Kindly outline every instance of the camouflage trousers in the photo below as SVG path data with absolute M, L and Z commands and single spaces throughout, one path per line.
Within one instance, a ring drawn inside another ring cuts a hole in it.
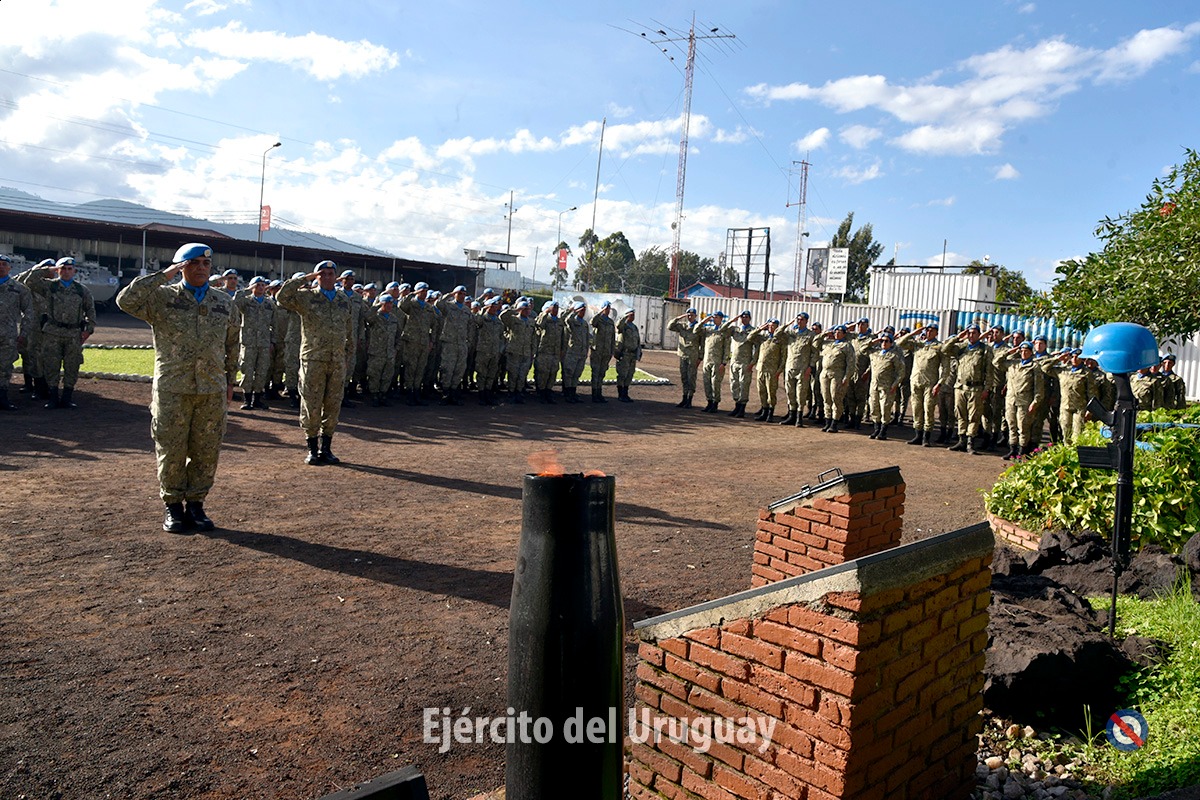
M 695 394 L 697 379 L 697 365 L 694 359 L 680 357 L 679 365 L 681 386 L 683 394 L 689 397 Z
M 1025 397 L 1017 395 L 1008 395 L 1006 399 L 1005 406 L 1010 446 L 1029 446 L 1032 442 L 1032 430 L 1038 416 L 1037 409 L 1031 414 L 1028 409 L 1033 400 L 1032 395 Z
M 809 384 L 810 376 L 806 375 L 807 369 L 787 368 L 784 377 L 784 387 L 789 410 L 796 409 L 802 411 L 809 398 L 810 385 Z
M 586 353 L 567 353 L 563 355 L 562 366 L 562 379 L 564 388 L 573 388 L 577 387 L 579 379 L 582 374 L 586 361 Z
M 747 364 L 730 363 L 729 376 L 731 395 L 735 403 L 746 403 L 749 398 L 751 374 L 751 366 Z
M 500 353 L 494 352 L 476 352 L 475 357 L 475 372 L 477 385 L 480 391 L 491 391 L 495 385 L 499 369 Z
M 1070 403 L 1064 399 L 1060 404 L 1059 420 L 1062 428 L 1064 441 L 1069 444 L 1073 444 L 1082 432 L 1085 424 L 1084 416 L 1086 409 Z
M 242 374 L 241 387 L 244 392 L 259 393 L 264 392 L 270 375 L 271 359 L 270 345 L 260 345 L 250 346 L 242 345 L 240 356 L 240 367 Z
M 0 393 L 0 400 L 5 399 L 11 379 L 13 371 L 13 366 L 18 354 L 18 350 L 15 341 L 10 341 L 0 340 Z
M 934 425 L 938 403 L 938 397 L 934 395 L 934 387 L 922 385 L 911 385 L 911 406 L 914 430 L 930 431 Z
M 850 381 L 843 382 L 842 377 L 836 373 L 822 372 L 820 380 L 825 412 L 828 417 L 835 420 L 839 418 L 841 411 L 842 403 L 844 399 L 847 385 Z
M 226 336 L 225 349 L 225 364 L 227 384 L 231 386 L 235 383 L 239 365 L 240 335 L 238 328 L 234 327 L 230 327 Z
M 300 370 L 300 425 L 308 438 L 324 435 L 332 436 L 339 420 L 341 404 L 345 390 L 345 360 L 339 358 L 331 361 L 302 360 Z
M 424 340 L 410 341 L 406 340 L 402 342 L 403 355 L 402 360 L 404 375 L 405 389 L 411 391 L 420 389 L 425 371 L 430 349 L 428 341 Z
M 285 342 L 283 359 L 284 383 L 288 393 L 298 392 L 299 379 L 301 342 L 298 338 L 293 340 L 290 336 Z
M 593 349 L 590 354 L 589 359 L 589 364 L 591 371 L 591 385 L 593 392 L 600 392 L 611 360 L 611 353 L 607 353 Z
M 286 349 L 282 343 L 275 343 L 273 347 L 270 370 L 270 384 L 277 389 L 285 385 L 285 367 L 286 357 L 285 353 Z
M 369 356 L 366 364 L 364 381 L 368 391 L 377 395 L 387 391 L 390 387 L 395 373 L 395 350 L 387 350 L 387 351 Z
M 759 399 L 763 407 L 775 408 L 777 401 L 779 372 L 769 369 L 767 370 L 759 370 L 757 377 L 757 384 Z
M 511 352 L 506 357 L 508 376 L 508 391 L 516 393 L 524 392 L 528 382 L 528 377 L 531 366 L 531 359 L 527 357 L 520 358 Z
M 636 371 L 637 357 L 636 350 L 622 355 L 616 362 L 617 388 L 626 389 L 631 385 L 632 379 Z
M 868 410 L 870 391 L 870 376 L 862 378 L 852 374 L 847 386 L 845 397 L 845 402 L 847 409 L 852 416 L 861 417 L 865 416 Z
M 560 355 L 556 353 L 539 353 L 535 360 L 534 370 L 535 388 L 539 391 L 549 390 L 554 384 L 558 376 L 560 361 Z
M 56 388 L 61 374 L 64 389 L 72 387 L 77 383 L 79 369 L 83 363 L 83 349 L 79 331 L 74 331 L 68 336 L 42 333 L 39 359 L 42 374 L 51 388 Z
M 892 386 L 876 385 L 871 385 L 869 404 L 873 422 L 887 424 L 891 422 L 899 390 L 898 386 L 893 392 Z
M 460 388 L 466 371 L 468 350 L 466 346 L 457 342 L 453 343 L 443 341 L 441 349 L 441 358 L 438 381 L 443 391 L 452 391 Z
M 160 496 L 165 503 L 203 501 L 213 486 L 219 453 L 226 427 L 226 397 L 224 392 L 203 394 L 181 394 L 156 390 L 152 393 L 151 410 L 152 417 L 151 432 L 155 447 Z
M 35 325 L 30 325 L 27 333 L 24 347 L 19 350 L 22 361 L 22 374 L 34 378 L 40 378 L 44 376 L 40 366 L 41 333 Z
M 720 364 L 705 364 L 703 368 L 703 386 L 707 402 L 719 405 L 721 398 L 724 367 Z
M 955 403 L 955 391 L 952 386 L 942 385 L 937 398 L 937 405 L 940 424 L 952 430 L 956 430 Z M 931 428 L 932 426 L 932 417 L 928 421 Z
M 983 389 L 959 386 L 955 390 L 955 411 L 957 419 L 957 431 L 960 436 L 975 436 L 981 434 L 983 409 L 985 401 L 981 398 Z

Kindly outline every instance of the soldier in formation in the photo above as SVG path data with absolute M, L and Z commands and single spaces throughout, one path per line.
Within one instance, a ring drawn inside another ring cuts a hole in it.
M 243 410 L 267 409 L 266 392 L 272 357 L 273 324 L 275 317 L 275 302 L 267 297 L 267 280 L 259 275 L 250 281 L 247 292 L 239 294 L 234 299 L 234 316 L 239 328 L 241 387 L 243 391 Z
M 758 351 L 756 367 L 757 375 L 757 384 L 760 402 L 760 411 L 754 416 L 757 421 L 776 422 L 774 412 L 776 408 L 779 376 L 783 372 L 786 347 L 786 338 L 777 335 L 781 322 L 777 319 L 772 318 L 753 332 L 750 337 Z
M 695 391 L 698 365 L 700 358 L 700 339 L 696 332 L 699 322 L 697 309 L 693 307 L 669 322 L 668 329 L 677 335 L 677 354 L 679 359 L 680 379 L 682 398 L 676 407 L 690 409 Z
M 11 261 L 7 255 L 0 254 L 0 382 L 3 390 L 0 394 L 0 410 L 14 410 L 18 407 L 9 399 L 9 386 L 15 361 L 19 352 L 25 345 L 29 329 L 33 322 L 33 304 L 31 294 L 27 287 L 10 277 Z
M 792 323 L 776 333 L 785 348 L 784 387 L 789 409 L 780 424 L 804 427 L 804 409 L 811 396 L 811 380 L 813 372 L 813 365 L 817 351 L 816 342 L 817 333 L 809 327 L 809 315 L 805 312 L 799 312 Z
M 616 326 L 612 316 L 612 309 L 610 301 L 604 301 L 599 310 L 591 319 L 593 334 L 589 365 L 591 373 L 591 383 L 592 401 L 599 403 L 606 402 L 602 389 L 604 379 L 615 350 L 616 338 Z
M 631 308 L 624 313 L 620 322 L 616 326 L 616 341 L 614 351 L 616 363 L 618 399 L 623 402 L 633 402 L 628 392 L 637 365 L 642 355 L 642 347 L 639 329 L 634 322 L 635 310 Z
M 90 290 L 80 281 L 75 280 L 76 266 L 74 257 L 59 258 L 53 267 L 34 267 L 25 284 L 34 295 L 42 299 L 44 306 L 40 331 L 41 343 L 39 361 L 45 387 L 42 393 L 47 399 L 46 408 L 75 408 L 73 393 L 83 361 L 83 345 L 95 330 L 96 309 Z M 62 380 L 61 395 L 59 388 L 60 375 Z

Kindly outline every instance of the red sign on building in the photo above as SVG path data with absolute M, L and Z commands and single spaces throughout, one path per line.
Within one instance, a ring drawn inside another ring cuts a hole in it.
M 270 229 L 271 217 L 271 207 L 268 205 L 263 205 L 260 209 L 260 231 L 267 231 Z

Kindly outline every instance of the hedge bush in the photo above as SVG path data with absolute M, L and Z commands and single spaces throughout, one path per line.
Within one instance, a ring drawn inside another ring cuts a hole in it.
M 1091 530 L 1106 534 L 1111 531 L 1115 502 L 1116 476 L 1115 471 L 1082 469 L 1074 446 L 1061 445 L 1044 448 L 1010 466 L 985 495 L 985 507 L 991 513 L 1033 531 L 1053 529 L 1072 531 Z M 1179 552 L 1186 541 L 1200 529 L 1200 428 L 1167 428 L 1142 433 L 1139 440 L 1155 445 L 1156 450 L 1136 450 L 1134 469 L 1134 501 L 1131 530 L 1131 546 L 1137 549 L 1154 543 L 1172 552 Z M 1138 422 L 1165 421 L 1200 423 L 1200 406 L 1190 406 L 1182 411 L 1158 411 L 1138 415 Z M 1088 423 L 1077 445 L 1101 446 L 1110 441 L 1102 437 L 1098 423 Z

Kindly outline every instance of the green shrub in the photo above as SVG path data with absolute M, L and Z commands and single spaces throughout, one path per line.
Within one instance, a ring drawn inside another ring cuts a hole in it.
M 985 495 L 985 506 L 990 513 L 1036 531 L 1045 529 L 1090 530 L 1105 533 L 1111 530 L 1115 503 L 1116 475 L 1114 471 L 1081 469 L 1075 447 L 1061 445 L 1047 448 L 1010 466 Z M 1200 531 L 1200 486 L 1195 477 L 1200 474 L 1200 429 L 1171 428 L 1143 433 L 1140 439 L 1157 447 L 1153 451 L 1138 449 L 1135 456 L 1131 544 L 1136 550 L 1150 543 L 1177 553 L 1188 538 Z M 1200 420 L 1200 407 L 1193 406 L 1183 411 L 1161 411 L 1139 416 L 1139 421 Z M 1101 446 L 1110 441 L 1101 437 L 1098 424 L 1091 423 L 1081 436 L 1078 445 Z

